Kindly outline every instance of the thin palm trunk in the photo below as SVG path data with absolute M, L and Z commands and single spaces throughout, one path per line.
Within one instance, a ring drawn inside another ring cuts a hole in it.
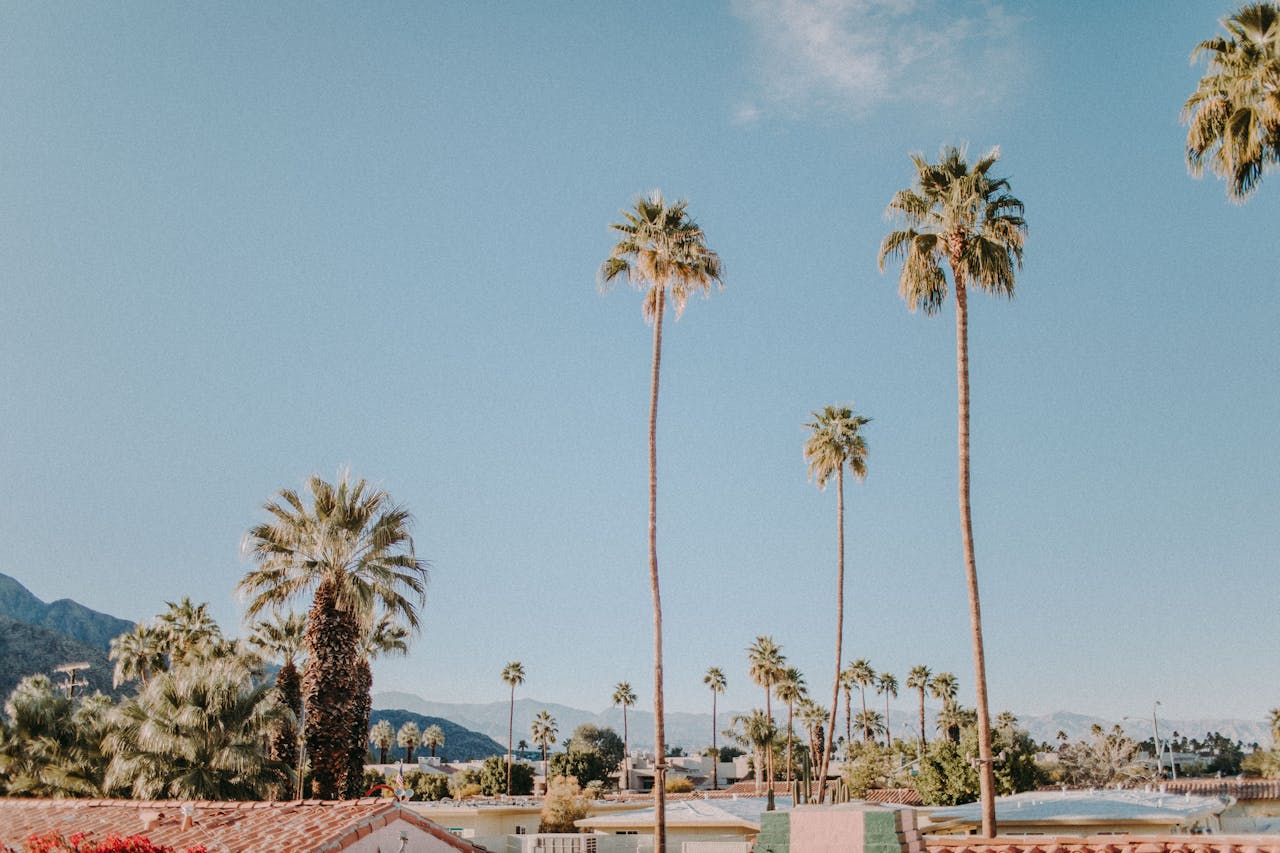
M 844 536 L 843 463 L 837 471 L 837 518 L 838 566 L 837 581 L 836 667 L 833 685 L 833 694 L 828 732 L 835 733 L 837 719 L 841 673 L 843 616 L 844 606 Z M 827 774 L 833 747 L 833 734 L 828 734 L 824 748 L 818 780 L 818 804 L 824 803 Z
M 789 701 L 788 706 L 787 745 L 786 758 L 786 784 L 789 791 L 792 783 L 792 751 L 793 729 L 793 711 L 794 703 Z
M 925 688 L 923 685 L 919 687 L 919 714 L 920 742 L 922 747 L 926 744 L 925 714 Z
M 665 799 L 665 778 L 666 770 L 663 689 L 662 620 L 656 544 L 657 514 L 657 467 L 656 430 L 662 335 L 662 325 L 666 294 L 660 287 L 655 294 L 653 349 L 650 410 L 648 428 L 649 474 L 649 505 L 648 538 L 649 566 L 653 608 L 654 654 L 655 759 L 654 770 L 655 829 L 654 840 L 654 853 L 665 853 L 666 846 Z
M 846 718 L 846 745 L 851 742 L 851 691 L 847 688 L 844 690 Z
M 862 712 L 863 728 L 863 737 L 864 743 L 869 742 L 870 738 L 870 729 L 868 724 L 868 720 L 865 696 L 865 685 L 860 685 L 860 696 Z
M 627 704 L 624 702 L 622 706 L 624 719 L 624 753 L 622 769 L 622 783 L 621 788 L 624 790 L 629 790 L 629 738 L 627 718 Z
M 772 798 L 773 783 L 775 778 L 773 760 L 773 746 L 771 742 L 766 755 L 766 779 L 770 796 Z M 771 686 L 767 683 L 765 688 L 766 694 L 766 715 L 771 726 L 773 721 L 771 709 Z
M 718 771 L 719 753 L 717 748 L 716 731 L 717 701 L 716 691 L 713 689 L 713 708 L 712 747 L 714 754 L 712 757 L 713 785 L 713 790 L 718 790 Z
M 885 695 L 886 699 L 885 730 L 886 738 L 886 747 L 891 747 L 892 743 L 891 728 L 889 723 L 890 699 L 889 693 L 886 689 Z
M 509 717 L 509 736 L 507 760 L 506 796 L 510 797 L 511 793 L 512 758 L 513 744 L 514 695 L 515 682 L 513 680 L 511 684 L 511 693 Z
M 963 276 L 957 272 L 959 264 L 953 261 L 952 269 L 955 282 L 958 383 L 959 502 L 975 671 L 975 684 L 979 746 L 979 774 L 983 837 L 991 838 L 996 836 L 992 750 L 979 596 L 970 507 L 969 394 L 967 340 L 967 296 Z

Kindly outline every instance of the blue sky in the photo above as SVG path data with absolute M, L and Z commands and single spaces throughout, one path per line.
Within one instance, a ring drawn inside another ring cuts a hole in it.
M 875 261 L 887 200 L 912 178 L 908 152 L 1002 146 L 998 168 L 1026 204 L 1030 231 L 1016 301 L 972 300 L 973 502 L 993 710 L 1144 714 L 1158 698 L 1168 716 L 1260 716 L 1280 702 L 1278 403 L 1280 299 L 1274 255 L 1280 176 L 1272 172 L 1247 206 L 1228 204 L 1220 181 L 1187 176 L 1178 110 L 1201 72 L 1187 62 L 1193 44 L 1216 33 L 1229 3 L 789 2 L 572 4 L 6 4 L 0 42 L 0 356 L 6 393 L 0 396 L 0 567 L 46 599 L 68 596 L 124 617 L 146 618 L 184 594 L 209 603 L 224 626 L 239 623 L 240 539 L 275 491 L 348 465 L 414 511 L 418 549 L 433 565 L 423 632 L 407 659 L 378 664 L 375 685 L 443 701 L 503 700 L 502 665 L 523 660 L 526 696 L 599 710 L 624 678 L 651 707 L 650 623 L 645 542 L 646 426 L 651 338 L 634 291 L 595 292 L 595 271 L 612 244 L 607 226 L 643 190 L 684 197 L 726 265 L 726 288 L 667 328 L 660 413 L 660 552 L 666 622 L 668 708 L 707 710 L 702 672 L 719 664 L 731 680 L 722 708 L 758 703 L 742 653 L 758 633 L 772 634 L 815 689 L 828 682 L 834 629 L 835 495 L 808 484 L 801 448 L 810 411 L 843 402 L 872 417 L 868 480 L 847 489 L 849 589 L 845 652 L 899 675 L 918 662 L 959 675 L 962 702 L 973 698 L 956 500 L 954 317 L 910 315 Z

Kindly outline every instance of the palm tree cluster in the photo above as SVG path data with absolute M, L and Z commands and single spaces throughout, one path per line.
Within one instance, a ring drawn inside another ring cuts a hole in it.
M 111 642 L 117 684 L 133 682 L 135 691 L 116 704 L 101 694 L 73 697 L 61 693 L 44 674 L 24 678 L 8 699 L 0 729 L 0 775 L 5 793 L 12 796 L 107 796 L 198 799 L 255 799 L 290 793 L 294 767 L 274 752 L 273 737 L 293 729 L 296 719 L 280 690 L 263 680 L 263 657 L 248 643 L 225 639 L 206 606 L 183 598 L 150 623 L 143 623 Z

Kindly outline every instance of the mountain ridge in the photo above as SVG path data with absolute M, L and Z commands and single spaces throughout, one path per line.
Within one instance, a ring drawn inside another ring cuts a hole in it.
M 506 744 L 510 702 L 454 703 L 428 700 L 404 691 L 375 692 L 372 699 L 374 709 L 395 708 L 447 719 Z M 1117 724 L 1138 741 L 1151 737 L 1150 720 L 1133 719 L 1119 721 L 1067 711 L 1058 711 L 1047 714 L 1018 716 L 1019 727 L 1027 730 L 1035 742 L 1054 742 L 1060 730 L 1072 741 L 1087 739 L 1094 724 L 1108 729 Z M 547 703 L 524 697 L 515 701 L 514 738 L 528 740 L 529 726 L 534 716 L 545 709 L 556 719 L 562 739 L 583 723 L 610 727 L 623 734 L 622 711 L 617 705 L 597 713 L 556 703 Z M 1247 745 L 1251 743 L 1270 744 L 1270 733 L 1265 721 L 1206 717 L 1183 720 L 1160 719 L 1161 737 L 1168 737 L 1174 732 L 1190 737 L 1199 737 L 1215 731 Z M 712 721 L 710 713 L 668 712 L 665 717 L 668 746 L 681 746 L 687 752 L 697 751 L 710 743 Z M 627 715 L 630 749 L 653 749 L 653 712 L 630 709 Z M 892 708 L 889 724 L 896 737 L 919 732 L 918 713 Z M 722 709 L 717 715 L 718 733 L 728 727 L 736 711 Z M 936 710 L 926 708 L 926 732 L 934 737 Z M 774 711 L 785 725 L 785 708 Z M 843 735 L 843 710 L 836 732 Z
M 66 636 L 82 644 L 107 652 L 111 639 L 133 628 L 135 623 L 88 607 L 67 597 L 46 603 L 33 594 L 19 580 L 0 572 L 0 614 L 20 622 L 44 628 Z

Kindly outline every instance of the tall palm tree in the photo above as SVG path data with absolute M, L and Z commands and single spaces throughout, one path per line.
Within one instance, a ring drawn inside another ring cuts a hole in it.
M 114 661 L 113 687 L 118 687 L 126 681 L 138 681 L 143 688 L 153 674 L 167 668 L 165 637 L 161 631 L 144 623 L 137 623 L 134 628 L 112 639 L 109 648 L 109 659 Z
M 303 675 L 306 749 L 311 760 L 311 796 L 331 800 L 345 795 L 352 789 L 351 756 L 357 737 L 363 751 L 367 728 L 356 729 L 364 699 L 361 695 L 362 624 L 374 613 L 386 614 L 412 630 L 419 625 L 418 611 L 425 601 L 426 564 L 415 556 L 410 530 L 413 518 L 385 492 L 343 473 L 333 485 L 314 475 L 308 482 L 309 502 L 288 488 L 263 507 L 273 519 L 253 527 L 246 535 L 244 549 L 258 565 L 242 579 L 237 589 L 248 599 L 248 617 L 310 596 L 305 639 L 308 656 Z
M 1009 181 L 988 175 L 1000 155 L 996 147 L 970 166 L 962 149 L 944 146 L 938 164 L 929 164 L 920 153 L 911 156 L 917 172 L 913 186 L 896 193 L 887 210 L 906 222 L 906 229 L 891 232 L 883 239 L 879 253 L 880 268 L 890 259 L 903 259 L 898 290 L 912 311 L 922 307 L 927 315 L 940 311 L 947 294 L 947 280 L 941 265 L 945 261 L 951 272 L 956 308 L 958 407 L 959 505 L 974 662 L 979 735 L 979 775 L 983 818 L 981 831 L 986 838 L 995 834 L 994 778 L 979 595 L 973 541 L 970 503 L 969 404 L 967 294 L 971 286 L 995 295 L 1014 296 L 1016 268 L 1020 268 L 1026 231 L 1022 202 L 1010 194 Z
M 531 725 L 531 735 L 533 742 L 541 748 L 542 754 L 544 786 L 546 786 L 548 778 L 547 755 L 548 747 L 556 742 L 558 732 L 557 721 L 544 709 L 536 715 Z
M 808 464 L 810 480 L 816 482 L 819 489 L 824 490 L 831 476 L 835 475 L 837 483 L 837 561 L 835 670 L 827 742 L 820 762 L 818 802 L 824 802 L 826 777 L 831 755 L 838 709 L 843 650 L 842 646 L 844 613 L 844 474 L 846 466 L 858 480 L 866 479 L 867 443 L 859 431 L 870 421 L 866 417 L 855 415 L 850 407 L 827 406 L 821 411 L 812 413 L 814 420 L 804 425 L 811 431 L 804 445 L 804 455 Z
M 788 709 L 785 766 L 786 766 L 786 783 L 789 788 L 792 781 L 792 751 L 794 704 L 807 696 L 807 687 L 803 674 L 795 666 L 785 668 L 775 688 L 778 698 L 787 704 Z
M 629 738 L 627 716 L 627 708 L 636 704 L 637 698 L 629 682 L 619 682 L 615 687 L 612 697 L 613 704 L 622 706 L 624 726 L 624 754 L 622 768 L 622 790 L 629 790 L 629 771 L 630 764 L 629 753 Z
M 514 708 L 514 691 L 516 686 L 524 683 L 526 675 L 522 663 L 518 661 L 512 661 L 507 664 L 502 673 L 502 679 L 510 688 L 509 737 L 507 759 L 507 776 L 506 795 L 511 797 L 511 779 L 513 736 Z
M 369 738 L 379 751 L 379 764 L 387 764 L 388 751 L 396 744 L 396 733 L 389 720 L 381 719 L 370 730 Z
M 747 650 L 749 663 L 749 677 L 765 690 L 765 712 L 772 721 L 771 701 L 773 686 L 783 677 L 786 659 L 780 648 L 770 636 L 760 634 Z M 771 749 L 766 756 L 766 765 L 764 769 L 769 787 L 769 791 L 772 796 L 774 778 L 773 755 Z
M 713 790 L 718 790 L 718 770 L 719 754 L 716 744 L 717 725 L 716 721 L 717 713 L 717 696 L 723 694 L 727 686 L 727 682 L 723 672 L 719 667 L 712 666 L 707 671 L 703 679 L 704 684 L 710 689 L 713 698 L 712 731 L 712 748 L 715 753 L 712 764 L 713 780 Z
M 890 714 L 889 699 L 898 697 L 899 685 L 897 678 L 890 672 L 880 672 L 876 678 L 876 690 L 885 696 L 885 724 L 886 746 L 892 746 L 892 739 L 889 718 Z
M 637 199 L 633 210 L 622 212 L 625 221 L 610 226 L 620 237 L 599 270 L 600 289 L 606 289 L 621 276 L 644 292 L 643 316 L 654 324 L 648 433 L 649 493 L 648 542 L 650 584 L 653 604 L 654 645 L 655 785 L 655 853 L 665 853 L 665 778 L 666 774 L 663 687 L 662 621 L 657 555 L 657 472 L 656 427 L 664 309 L 669 296 L 679 318 L 691 293 L 709 294 L 711 288 L 722 284 L 720 257 L 707 247 L 703 230 L 687 215 L 685 200 L 668 203 L 659 190 Z
M 922 747 L 926 743 L 925 722 L 925 694 L 932 684 L 932 671 L 927 665 L 915 665 L 909 672 L 906 684 L 906 688 L 918 690 L 919 696 L 919 731 L 920 743 Z
M 866 703 L 866 688 L 875 682 L 877 675 L 867 659 L 859 658 L 849 664 L 847 672 L 850 681 L 859 686 L 861 699 L 862 717 L 866 717 L 867 710 Z M 863 739 L 865 743 L 870 740 L 870 732 L 864 726 Z
M 1183 107 L 1182 119 L 1189 124 L 1186 146 L 1188 166 L 1195 176 L 1202 175 L 1206 160 L 1214 173 L 1225 179 L 1228 198 L 1244 203 L 1261 181 L 1265 169 L 1280 162 L 1280 5 L 1268 1 L 1245 5 L 1221 23 L 1227 33 L 1202 42 L 1193 51 L 1193 60 L 1208 55 L 1207 72 Z
M 235 800 L 261 800 L 270 789 L 282 787 L 291 775 L 288 766 L 267 756 L 261 739 L 275 729 L 281 717 L 291 715 L 270 685 L 254 680 L 244 665 L 231 659 L 211 662 L 194 662 L 154 677 L 138 695 L 124 701 L 112 713 L 112 726 L 103 746 L 111 757 L 104 783 L 107 790 L 124 790 L 134 799 Z
M 281 663 L 281 669 L 276 673 L 275 686 L 281 700 L 293 715 L 293 719 L 285 721 L 273 735 L 271 741 L 271 756 L 291 767 L 297 766 L 297 722 L 302 716 L 301 679 L 296 662 L 305 657 L 305 616 L 291 611 L 285 616 L 275 612 L 272 619 L 259 621 L 252 626 L 249 641 L 250 645 L 258 650 L 263 657 Z
M 436 750 L 445 744 L 446 738 L 444 731 L 439 725 L 433 724 L 423 732 L 422 745 L 430 750 L 430 754 L 433 759 L 436 755 Z

